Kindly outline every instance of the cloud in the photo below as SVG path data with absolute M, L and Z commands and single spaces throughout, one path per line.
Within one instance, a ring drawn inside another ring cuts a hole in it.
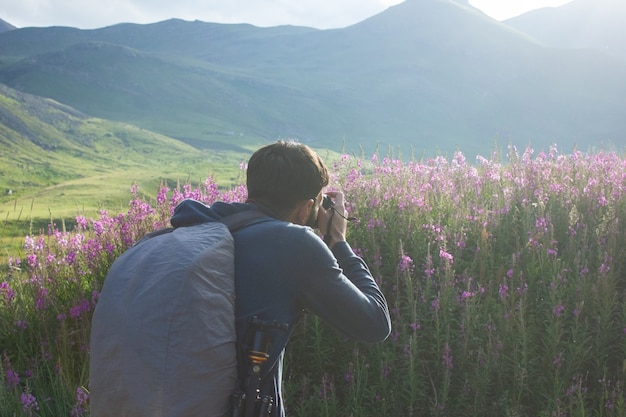
M 90 28 L 99 27 L 105 24 L 118 23 L 124 21 L 132 21 L 137 18 L 141 17 L 141 10 L 135 7 L 131 0 L 109 0 L 105 1 L 91 0 L 23 0 L 0 6 L 0 16 L 5 20 L 18 27 L 33 26 L 70 26 L 82 28 Z

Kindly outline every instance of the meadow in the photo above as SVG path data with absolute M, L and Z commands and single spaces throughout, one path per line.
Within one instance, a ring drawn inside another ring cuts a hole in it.
M 348 340 L 312 316 L 304 315 L 287 350 L 285 381 L 287 412 L 292 417 L 338 416 L 511 416 L 570 417 L 579 416 L 626 416 L 626 158 L 611 152 L 561 154 L 556 147 L 537 153 L 528 147 L 522 152 L 511 146 L 506 154 L 495 153 L 469 162 L 460 151 L 448 159 L 441 157 L 412 162 L 374 154 L 370 159 L 345 155 L 332 165 L 332 188 L 345 191 L 350 214 L 359 220 L 350 226 L 348 239 L 355 251 L 365 258 L 389 301 L 394 326 L 390 338 L 381 344 L 368 345 Z M 210 178 L 201 184 L 159 188 L 154 199 L 133 186 L 128 208 L 119 213 L 102 211 L 93 218 L 80 217 L 25 236 L 23 248 L 8 257 L 0 279 L 0 416 L 88 416 L 88 370 L 90 318 L 109 265 L 144 233 L 166 225 L 172 210 L 184 197 L 208 202 L 245 200 L 245 186 L 222 188 Z

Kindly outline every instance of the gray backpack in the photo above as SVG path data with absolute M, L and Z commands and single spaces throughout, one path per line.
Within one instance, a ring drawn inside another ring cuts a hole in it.
M 241 228 L 264 216 L 255 209 L 226 217 L 223 222 L 207 223 L 158 231 L 145 237 L 117 259 L 109 270 L 92 321 L 90 348 L 90 411 L 92 417 L 223 417 L 229 414 L 231 397 L 237 386 L 237 360 L 234 303 L 234 242 L 231 232 Z

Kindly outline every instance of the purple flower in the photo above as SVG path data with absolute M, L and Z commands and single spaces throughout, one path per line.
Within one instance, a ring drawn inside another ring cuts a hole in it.
M 167 193 L 170 189 L 166 186 L 161 186 L 158 191 L 156 200 L 158 205 L 162 205 L 166 203 L 167 201 Z
M 89 303 L 86 299 L 82 299 L 78 304 L 70 308 L 70 317 L 75 319 L 80 318 L 82 314 L 89 311 L 91 307 Z
M 610 265 L 605 264 L 607 263 L 602 263 L 600 267 L 599 268 L 599 272 L 604 275 L 608 273 L 611 269 Z
M 31 253 L 27 255 L 27 263 L 31 268 L 35 268 L 38 266 L 37 255 L 32 253 Z
M 557 317 L 561 316 L 565 308 L 563 305 L 558 305 L 553 308 L 553 315 Z
M 440 253 L 439 254 L 440 258 L 444 259 L 452 263 L 454 259 L 454 256 L 442 249 L 440 249 Z
M 83 216 L 77 216 L 76 219 L 76 223 L 79 228 L 79 230 L 86 230 L 88 227 L 88 220 Z
M 73 265 L 76 259 L 76 252 L 72 251 L 69 251 L 65 258 L 65 260 L 66 264 L 71 265 Z
M 76 403 L 71 411 L 71 417 L 79 417 L 83 416 L 86 412 L 88 407 L 89 394 L 85 389 L 81 387 L 77 387 L 76 392 Z
M 473 297 L 475 294 L 473 292 L 467 291 L 463 291 L 461 295 L 461 298 L 462 300 Z
M 31 393 L 25 392 L 21 394 L 21 400 L 24 412 L 29 416 L 33 415 L 33 411 L 37 411 L 39 410 L 39 406 L 35 396 L 34 397 Z
M 2 296 L 7 304 L 11 303 L 14 299 L 15 295 L 13 290 L 11 288 L 7 282 L 3 282 L 1 283 L 0 284 L 0 296 Z
M 116 248 L 115 244 L 108 242 L 107 242 L 105 246 L 105 249 L 108 254 L 112 254 L 115 250 Z M 123 242 L 126 243 L 128 245 L 134 243 L 132 242 Z
M 500 284 L 499 289 L 499 295 L 501 299 L 505 299 L 508 298 L 509 294 L 509 287 L 505 284 Z
M 5 385 L 9 388 L 14 388 L 18 386 L 20 382 L 19 374 L 15 372 L 10 368 L 6 370 L 6 372 Z
M 547 233 L 548 231 L 547 220 L 544 218 L 540 218 L 536 220 L 535 225 L 537 231 Z
M 105 232 L 105 228 L 102 222 L 100 221 L 93 221 L 93 229 L 96 234 L 96 235 L 100 236 L 101 235 Z
M 36 310 L 44 310 L 46 309 L 48 305 L 47 301 L 48 297 L 48 289 L 46 288 L 40 288 L 38 292 L 38 295 L 36 301 L 36 307 L 35 305 Z
M 34 250 L 35 248 L 35 243 L 32 237 L 30 236 L 26 236 L 25 238 L 24 249 L 27 250 Z
M 406 272 L 410 274 L 414 271 L 414 265 L 413 261 L 409 256 L 403 255 L 402 256 L 400 262 L 398 266 L 398 269 L 400 273 L 404 273 Z

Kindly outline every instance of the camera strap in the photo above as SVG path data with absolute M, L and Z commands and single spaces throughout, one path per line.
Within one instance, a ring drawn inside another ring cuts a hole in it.
M 331 211 L 330 216 L 327 223 L 327 228 L 326 233 L 324 237 L 324 244 L 329 245 L 331 238 L 330 228 L 331 228 L 334 215 L 336 211 L 335 207 L 331 207 Z

